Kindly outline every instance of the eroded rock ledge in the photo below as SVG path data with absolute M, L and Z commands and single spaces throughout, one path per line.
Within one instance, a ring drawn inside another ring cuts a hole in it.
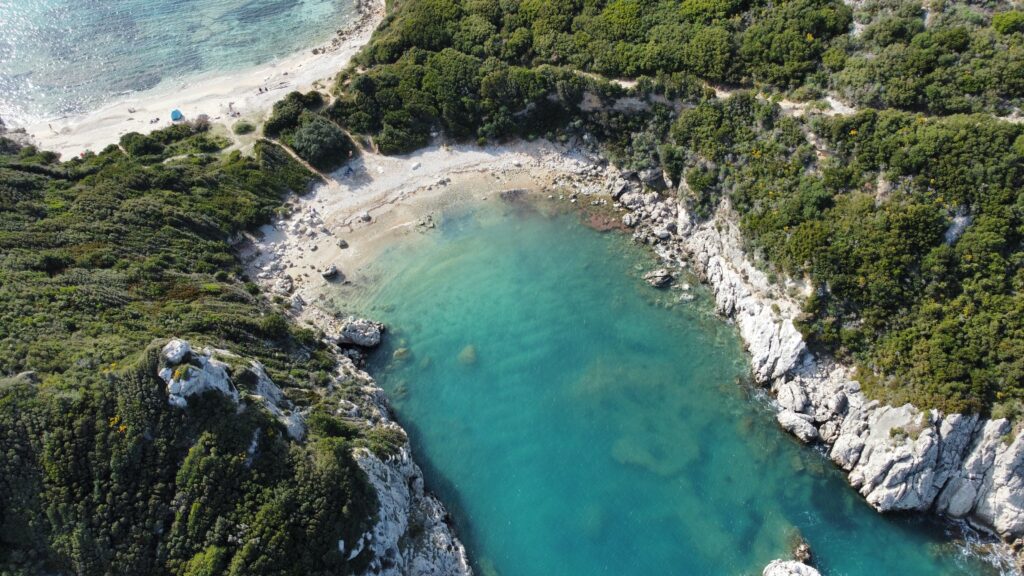
M 622 219 L 638 241 L 652 245 L 667 264 L 689 266 L 712 288 L 718 313 L 734 320 L 749 351 L 755 379 L 775 393 L 779 424 L 806 443 L 824 443 L 831 459 L 847 473 L 849 481 L 877 511 L 931 511 L 950 518 L 965 519 L 1019 546 L 1024 535 L 1024 435 L 1013 435 L 1008 420 L 983 420 L 974 415 L 946 414 L 936 410 L 922 411 L 909 404 L 893 408 L 868 399 L 845 367 L 810 353 L 793 321 L 801 308 L 790 292 L 810 289 L 788 280 L 781 286 L 774 284 L 747 258 L 733 211 L 725 201 L 708 221 L 699 221 L 674 199 L 642 190 L 639 184 L 626 181 L 611 185 L 613 196 L 627 212 Z
M 448 525 L 448 515 L 442 504 L 424 489 L 422 472 L 412 459 L 409 445 L 406 439 L 393 456 L 382 458 L 366 448 L 355 449 L 354 458 L 375 489 L 379 503 L 375 526 L 354 542 L 338 541 L 339 551 L 351 560 L 362 554 L 373 554 L 366 575 L 397 576 L 473 576 L 465 550 Z M 236 403 L 240 410 L 252 408 L 266 410 L 286 428 L 293 440 L 302 441 L 306 432 L 304 411 L 287 400 L 259 362 L 246 360 L 226 350 L 207 348 L 197 351 L 186 341 L 173 339 L 161 351 L 159 375 L 167 385 L 168 403 L 187 411 L 189 398 L 210 391 L 218 392 Z M 339 368 L 332 381 L 321 393 L 339 395 L 339 415 L 375 427 L 387 428 L 404 433 L 391 417 L 384 393 L 367 373 L 359 369 L 350 358 L 338 352 Z M 363 321 L 362 326 L 380 326 Z

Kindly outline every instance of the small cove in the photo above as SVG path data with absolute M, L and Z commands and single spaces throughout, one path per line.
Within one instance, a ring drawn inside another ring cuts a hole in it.
M 862 575 L 892 573 L 919 575 L 987 574 L 986 567 L 947 541 L 942 526 L 923 517 L 882 517 L 866 506 L 824 456 L 801 446 L 777 428 L 763 398 L 745 382 L 749 365 L 734 329 L 713 314 L 708 295 L 699 291 L 695 302 L 677 302 L 679 291 L 658 292 L 639 279 L 655 263 L 648 252 L 613 234 L 600 234 L 580 224 L 578 215 L 495 202 L 446 209 L 437 229 L 398 241 L 338 295 L 339 307 L 389 324 L 385 345 L 372 360 L 371 371 L 386 391 L 433 489 L 449 508 L 480 574 L 505 576 L 613 574 L 756 574 L 772 558 L 785 557 L 797 532 L 809 541 L 824 574 Z

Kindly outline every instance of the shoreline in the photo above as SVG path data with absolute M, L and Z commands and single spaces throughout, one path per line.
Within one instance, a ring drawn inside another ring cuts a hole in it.
M 482 148 L 472 145 L 449 146 L 438 142 L 406 157 L 389 157 L 366 152 L 330 176 L 331 182 L 317 185 L 311 193 L 289 199 L 290 216 L 260 228 L 258 237 L 250 236 L 238 248 L 249 275 L 271 295 L 288 299 L 294 316 L 329 333 L 336 331 L 339 322 L 327 300 L 332 294 L 331 286 L 360 280 L 375 256 L 408 235 L 432 229 L 435 217 L 443 208 L 465 202 L 501 202 L 499 192 L 517 190 L 534 191 L 564 189 L 570 194 L 582 193 L 588 196 L 597 193 L 614 168 L 597 166 L 596 157 L 542 140 Z M 339 274 L 327 280 L 321 275 L 333 265 Z
M 172 109 L 180 109 L 187 121 L 206 114 L 212 123 L 225 125 L 230 135 L 230 126 L 240 120 L 259 121 L 281 97 L 294 90 L 307 90 L 317 85 L 329 87 L 335 75 L 346 67 L 357 52 L 365 45 L 385 14 L 385 0 L 358 0 L 359 18 L 338 31 L 326 45 L 310 47 L 263 64 L 233 72 L 210 72 L 182 81 L 165 81 L 151 89 L 120 97 L 85 114 L 36 120 L 21 124 L 5 118 L 9 130 L 24 130 L 29 140 L 40 148 L 58 152 L 65 160 L 89 150 L 98 152 L 109 145 L 117 144 L 121 136 L 129 132 L 147 133 L 172 125 L 169 116 Z
M 1024 434 L 1007 444 L 1001 440 L 1010 430 L 1007 421 L 984 421 L 975 416 L 945 415 L 932 410 L 924 415 L 913 406 L 887 407 L 865 397 L 847 368 L 809 353 L 792 321 L 801 310 L 795 295 L 812 288 L 788 279 L 773 285 L 745 254 L 734 214 L 725 205 L 709 220 L 697 223 L 673 198 L 643 190 L 636 178 L 606 163 L 596 153 L 540 141 L 488 147 L 433 145 L 408 156 L 390 158 L 366 153 L 356 161 L 352 172 L 289 202 L 291 215 L 261 229 L 262 238 L 251 238 L 241 250 L 248 271 L 264 289 L 291 302 L 293 317 L 333 334 L 340 325 L 330 298 L 332 284 L 349 281 L 363 282 L 365 269 L 380 251 L 431 227 L 435 211 L 460 202 L 497 202 L 498 191 L 528 189 L 564 196 L 565 205 L 605 200 L 633 231 L 635 241 L 646 244 L 673 270 L 690 267 L 712 291 L 718 315 L 735 323 L 751 360 L 754 380 L 771 393 L 780 426 L 806 443 L 823 447 L 824 454 L 844 471 L 850 484 L 879 512 L 909 511 L 935 513 L 955 525 L 961 521 L 1004 540 L 992 550 L 993 557 L 1012 558 L 1011 542 L 1019 535 L 1017 486 L 993 483 L 992 475 L 999 471 L 1012 478 L 1015 462 L 1024 461 Z M 890 430 L 913 427 L 927 417 L 914 438 L 892 438 Z M 333 264 L 340 276 L 330 281 L 319 274 Z M 963 510 L 965 496 L 974 490 L 970 508 Z
M 716 313 L 736 324 L 752 360 L 754 381 L 771 393 L 778 425 L 805 444 L 821 447 L 825 455 L 846 474 L 848 482 L 877 512 L 910 512 L 931 514 L 955 524 L 964 523 L 1003 542 L 992 553 L 1011 574 L 1024 572 L 1024 480 L 1016 473 L 1024 463 L 1024 434 L 1016 433 L 1006 419 L 986 420 L 977 415 L 946 414 L 934 409 L 923 411 L 912 405 L 889 406 L 865 397 L 850 368 L 829 357 L 810 352 L 793 322 L 802 309 L 797 298 L 814 287 L 788 278 L 773 282 L 747 255 L 736 216 L 726 198 L 710 218 L 701 221 L 672 199 L 631 190 L 618 198 L 634 228 L 634 240 L 650 245 L 667 265 L 678 267 L 688 265 L 714 293 Z

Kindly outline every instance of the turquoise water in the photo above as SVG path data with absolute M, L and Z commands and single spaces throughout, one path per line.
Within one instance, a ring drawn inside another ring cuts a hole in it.
M 652 262 L 622 237 L 590 231 L 574 215 L 548 216 L 527 209 L 504 206 L 475 213 L 448 214 L 439 230 L 397 246 L 377 260 L 362 286 L 340 294 L 339 301 L 389 324 L 386 348 L 377 354 L 373 369 L 408 432 L 431 487 L 448 506 L 482 576 L 708 574 L 757 574 L 770 559 L 788 556 L 791 537 L 798 532 L 808 540 L 825 575 L 941 575 L 990 573 L 947 543 L 940 527 L 919 517 L 883 518 L 864 504 L 820 453 L 802 447 L 778 429 L 764 402 L 743 381 L 749 367 L 733 328 L 712 316 L 706 293 L 692 303 L 673 304 L 676 295 L 648 288 L 639 277 Z
M 234 70 L 262 63 L 321 43 L 355 17 L 355 0 L 0 0 L 0 117 L 22 121 L 78 113 L 92 109 L 121 93 L 150 89 L 165 79 L 177 80 L 209 72 Z

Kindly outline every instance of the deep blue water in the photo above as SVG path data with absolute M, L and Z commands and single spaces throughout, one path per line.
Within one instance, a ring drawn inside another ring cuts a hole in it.
M 209 72 L 234 70 L 259 64 L 322 43 L 355 16 L 354 0 L 0 0 L 0 117 L 25 120 L 85 112 L 120 94 L 155 87 L 164 79 L 177 80 Z
M 639 279 L 652 263 L 646 253 L 619 236 L 590 231 L 573 215 L 549 216 L 519 208 L 502 207 L 445 216 L 439 230 L 392 247 L 353 288 L 338 295 L 347 307 L 387 322 L 390 332 L 372 367 L 410 436 L 429 483 L 451 510 L 480 574 L 487 576 L 708 574 L 757 574 L 770 559 L 787 556 L 794 533 L 807 538 L 825 575 L 984 575 L 989 569 L 965 556 L 943 536 L 943 527 L 921 517 L 883 517 L 868 508 L 821 453 L 801 446 L 778 429 L 762 398 L 745 382 L 749 367 L 734 329 L 713 315 L 706 293 L 692 303 L 675 303 L 677 293 L 655 291 Z

